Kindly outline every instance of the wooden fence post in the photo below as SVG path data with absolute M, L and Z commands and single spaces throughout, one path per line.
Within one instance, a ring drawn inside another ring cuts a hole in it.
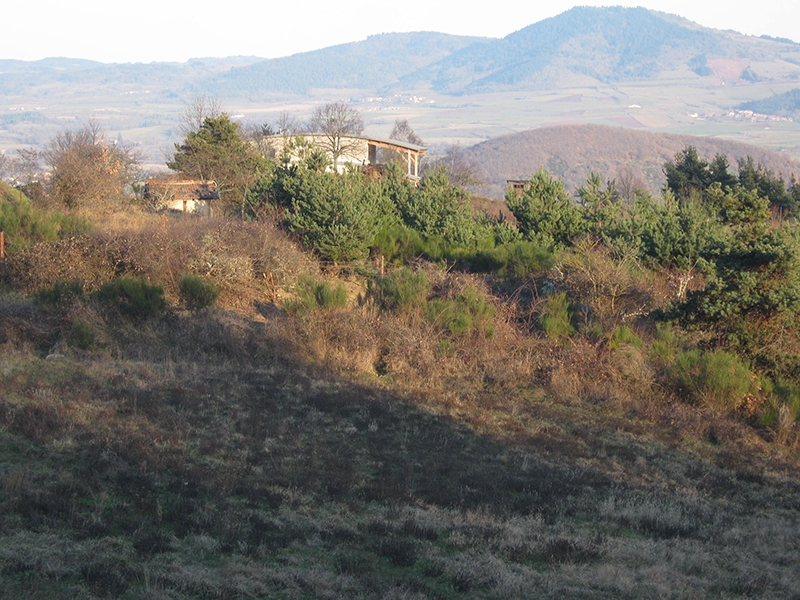
M 5 245 L 4 232 L 0 230 L 0 262 L 5 262 Z

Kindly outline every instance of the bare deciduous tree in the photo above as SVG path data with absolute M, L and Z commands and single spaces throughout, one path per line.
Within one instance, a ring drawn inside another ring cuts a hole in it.
M 275 125 L 276 133 L 279 135 L 286 137 L 294 136 L 301 132 L 303 128 L 302 123 L 293 115 L 286 111 L 281 112 Z
M 210 117 L 214 118 L 220 116 L 222 112 L 221 102 L 217 98 L 210 96 L 195 96 L 187 102 L 183 112 L 180 117 L 177 133 L 184 139 L 190 132 L 199 130 L 203 124 L 206 118 Z
M 52 139 L 42 154 L 42 158 L 51 171 L 51 191 L 54 199 L 71 207 L 87 203 L 94 204 L 118 198 L 123 194 L 125 187 L 135 180 L 139 172 L 140 158 L 138 153 L 132 148 L 114 141 L 108 142 L 101 127 L 96 122 L 92 121 L 78 130 L 62 132 Z
M 334 171 L 337 171 L 339 157 L 353 152 L 360 145 L 351 138 L 360 135 L 364 129 L 364 124 L 359 112 L 345 103 L 335 102 L 316 108 L 310 122 L 310 127 L 313 133 L 321 134 L 324 138 L 323 147 L 330 155 L 332 159 Z
M 414 131 L 406 119 L 397 119 L 392 131 L 389 136 L 390 139 L 404 142 L 420 146 L 424 146 L 424 142 Z
M 406 119 L 397 119 L 393 128 L 389 136 L 389 139 L 407 143 L 419 146 L 424 146 L 424 142 L 414 131 Z M 379 151 L 379 161 L 384 164 L 393 161 L 399 161 L 405 163 L 407 159 L 405 154 L 397 151 L 381 148 Z
M 487 183 L 481 178 L 479 165 L 465 153 L 459 143 L 447 145 L 442 155 L 435 160 L 425 166 L 425 172 L 431 172 L 438 168 L 444 168 L 446 176 L 452 185 L 459 186 L 463 188 L 479 188 Z
M 4 153 L 0 153 L 0 180 L 4 179 L 11 171 L 11 159 Z
M 636 197 L 637 193 L 642 193 L 647 191 L 647 185 L 641 175 L 633 171 L 630 167 L 626 165 L 617 172 L 617 176 L 614 182 L 614 186 L 620 197 L 626 201 L 631 202 Z

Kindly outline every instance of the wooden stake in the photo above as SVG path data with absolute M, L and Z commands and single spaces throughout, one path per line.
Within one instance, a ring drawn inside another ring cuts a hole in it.
M 5 262 L 5 250 L 4 246 L 5 242 L 4 237 L 4 232 L 0 231 L 0 261 Z

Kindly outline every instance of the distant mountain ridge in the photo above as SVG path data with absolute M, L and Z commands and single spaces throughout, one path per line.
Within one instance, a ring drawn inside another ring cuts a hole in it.
M 546 70 L 554 68 L 565 69 L 602 81 L 652 77 L 665 68 L 690 60 L 693 56 L 718 50 L 722 45 L 716 34 L 681 18 L 640 8 L 606 7 L 576 7 L 559 15 L 528 26 L 505 37 L 479 46 L 470 46 L 420 72 L 407 77 L 402 83 L 429 80 L 436 91 L 454 93 L 470 93 L 541 85 L 546 79 Z
M 481 38 L 426 32 L 413 32 L 373 35 L 362 41 L 338 45 L 319 50 L 256 63 L 248 66 L 233 69 L 212 79 L 208 86 L 210 90 L 227 94 L 285 93 L 306 94 L 315 88 L 376 90 L 466 47 L 482 43 Z
M 681 71 L 701 77 L 713 73 L 705 62 L 711 58 L 784 62 L 800 66 L 800 44 L 782 39 L 749 36 L 706 28 L 674 15 L 645 9 L 617 7 L 576 7 L 554 17 L 527 26 L 501 39 L 458 36 L 432 32 L 390 33 L 371 36 L 364 40 L 274 59 L 251 57 L 194 59 L 186 63 L 106 64 L 78 59 L 52 58 L 31 62 L 0 60 L 0 95 L 9 95 L 24 85 L 33 86 L 59 81 L 99 84 L 135 82 L 170 87 L 174 93 L 203 91 L 226 97 L 254 97 L 271 93 L 307 95 L 316 89 L 360 90 L 365 93 L 389 93 L 422 88 L 453 95 L 545 88 L 569 77 L 604 82 L 653 79 L 668 71 Z

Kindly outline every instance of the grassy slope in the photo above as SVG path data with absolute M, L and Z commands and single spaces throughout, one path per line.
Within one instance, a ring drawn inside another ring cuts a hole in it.
M 1 273 L 5 292 L 0 297 L 0 580 L 0 598 L 146 597 L 153 598 L 327 598 L 792 597 L 800 594 L 800 482 L 795 450 L 765 440 L 756 428 L 673 401 L 627 359 L 581 340 L 568 347 L 551 344 L 498 318 L 495 338 L 441 346 L 435 334 L 414 321 L 378 315 L 367 307 L 292 317 L 268 302 L 312 265 L 269 226 L 230 227 L 219 221 L 161 222 L 144 218 L 102 225 L 88 237 L 21 253 Z M 223 308 L 193 315 L 175 309 L 154 320 L 133 322 L 89 302 L 45 309 L 8 290 L 30 291 L 81 263 L 81 278 L 110 264 L 165 282 L 168 298 L 176 293 L 168 275 L 205 256 L 209 240 L 215 245 L 215 279 L 223 288 Z M 90 325 L 96 340 L 86 351 L 70 346 L 77 322 Z M 462 285 L 458 277 L 432 271 L 436 287 Z M 60 259 L 35 274 L 28 266 L 47 257 Z M 251 264 L 244 274 L 235 256 Z

